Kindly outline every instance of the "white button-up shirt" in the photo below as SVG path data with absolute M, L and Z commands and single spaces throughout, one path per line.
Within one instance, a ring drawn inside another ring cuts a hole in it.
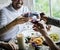
M 11 4 L 9 6 L 4 8 L 0 10 L 0 27 L 1 29 L 4 25 L 5 26 L 11 22 L 18 17 L 25 13 L 29 12 L 28 8 L 24 6 L 23 5 L 20 9 L 16 10 L 13 8 Z M 0 36 L 1 37 L 0 40 L 5 40 L 5 41 L 15 37 L 16 35 L 17 34 L 23 30 L 23 24 L 18 24 L 20 25 L 17 25 L 12 28 L 3 34 L 1 35 Z M 21 28 L 21 29 L 20 30 L 20 28 Z

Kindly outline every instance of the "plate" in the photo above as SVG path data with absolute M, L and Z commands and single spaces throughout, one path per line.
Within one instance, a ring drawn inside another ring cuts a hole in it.
M 60 40 L 57 41 L 53 43 L 60 43 Z
M 50 39 L 53 39 L 54 43 L 59 43 L 60 41 L 60 34 L 56 33 L 52 33 L 48 35 L 52 38 Z

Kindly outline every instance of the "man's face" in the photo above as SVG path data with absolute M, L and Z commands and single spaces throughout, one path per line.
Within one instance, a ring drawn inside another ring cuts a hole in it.
M 14 7 L 18 9 L 19 8 L 23 5 L 23 0 L 12 0 L 12 3 Z

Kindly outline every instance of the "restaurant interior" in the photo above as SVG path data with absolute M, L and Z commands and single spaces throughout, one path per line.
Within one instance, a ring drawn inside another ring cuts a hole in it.
M 60 50 L 60 0 L 0 0 L 0 50 Z

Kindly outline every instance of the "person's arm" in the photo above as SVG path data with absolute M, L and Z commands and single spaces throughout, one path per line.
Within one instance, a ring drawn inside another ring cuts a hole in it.
M 60 27 L 60 20 L 48 17 L 47 16 L 47 20 L 46 24 L 54 25 L 55 26 Z
M 55 26 L 60 27 L 60 20 L 49 17 L 45 16 L 45 14 L 44 13 L 40 13 L 41 19 L 46 21 L 46 24 L 54 25 Z
M 47 34 L 48 33 L 44 30 L 41 31 L 44 31 L 40 33 L 44 36 L 44 37 L 46 41 L 46 42 L 51 49 L 52 50 L 60 50 L 58 47 L 51 39 Z
M 0 41 L 0 48 L 3 48 L 5 50 L 18 50 L 16 49 L 15 49 L 14 45 L 6 42 Z
M 5 32 L 6 32 L 11 28 L 18 24 L 22 24 L 28 21 L 28 18 L 27 18 L 23 17 L 25 18 L 16 19 L 2 28 L 0 28 L 0 35 L 4 33 Z
M 52 50 L 60 50 L 60 48 L 58 48 L 58 46 L 52 41 L 48 35 L 46 30 L 45 29 L 44 25 L 40 23 L 33 23 L 35 24 L 33 28 L 34 28 L 35 31 L 39 31 L 42 35 L 43 37 L 44 35 L 44 37 L 46 41 L 46 42 L 51 49 Z

